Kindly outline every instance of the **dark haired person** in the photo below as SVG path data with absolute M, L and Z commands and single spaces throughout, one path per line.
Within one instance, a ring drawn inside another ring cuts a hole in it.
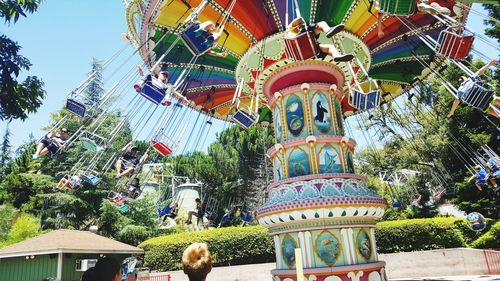
M 133 174 L 138 164 L 142 164 L 147 160 L 149 153 L 149 148 L 139 160 L 138 157 L 138 147 L 132 146 L 133 142 L 129 142 L 128 144 L 123 147 L 121 152 L 122 156 L 118 160 L 115 165 L 116 171 L 116 177 L 117 179 L 123 176 L 129 176 Z
M 37 146 L 36 151 L 32 156 L 33 161 L 39 158 L 38 157 L 47 155 L 51 156 L 57 153 L 58 150 L 62 148 L 67 138 L 67 132 L 68 132 L 67 128 L 62 128 L 57 135 L 55 131 L 51 131 L 46 135 L 44 137 Z
M 83 275 L 81 280 L 84 281 L 122 281 L 121 267 L 120 263 L 116 259 L 109 257 L 100 258 L 93 268 L 89 268 Z
M 189 211 L 188 214 L 188 218 L 186 222 L 188 225 L 192 223 L 192 217 L 193 215 L 197 217 L 198 219 L 198 223 L 203 220 L 204 212 L 203 206 L 202 202 L 200 198 L 196 198 L 195 200 L 196 204 L 196 210 L 194 211 Z

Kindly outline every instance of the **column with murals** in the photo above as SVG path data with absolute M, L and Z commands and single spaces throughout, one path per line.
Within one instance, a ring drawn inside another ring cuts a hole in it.
M 353 82 L 360 64 L 368 70 L 370 63 L 370 54 L 365 44 L 351 33 L 343 32 L 335 41 L 339 49 L 356 55 L 353 69 L 345 62 L 337 63 L 332 58 L 300 60 L 289 59 L 282 34 L 272 36 L 250 48 L 240 62 L 236 73 L 237 78 L 245 82 L 245 87 L 259 94 L 272 112 L 276 144 L 266 152 L 273 164 L 274 182 L 268 187 L 268 196 L 264 205 L 259 208 L 257 217 L 260 224 L 268 229 L 274 240 L 276 255 L 276 269 L 272 271 L 273 280 L 288 281 L 297 280 L 295 268 L 296 264 L 294 250 L 300 247 L 305 278 L 309 281 L 366 281 L 386 280 L 384 262 L 378 260 L 374 233 L 377 220 L 383 215 L 387 202 L 366 186 L 366 178 L 355 173 L 353 162 L 353 155 L 356 144 L 355 140 L 345 136 L 343 117 L 357 111 L 346 94 L 350 89 L 347 84 Z

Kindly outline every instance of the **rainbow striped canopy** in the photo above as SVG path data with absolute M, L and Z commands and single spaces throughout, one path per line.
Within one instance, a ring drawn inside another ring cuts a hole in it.
M 415 13 L 404 18 L 415 26 L 411 29 L 404 25 L 401 19 L 395 16 L 383 15 L 384 36 L 379 38 L 376 27 L 378 13 L 376 4 L 369 0 L 298 0 L 300 14 L 309 23 L 325 21 L 332 26 L 341 23 L 345 25 L 345 31 L 340 36 L 357 39 L 344 46 L 346 52 L 352 52 L 365 63 L 370 77 L 378 80 L 383 92 L 383 101 L 388 102 L 428 75 L 431 71 L 416 60 L 415 54 L 433 69 L 442 65 L 443 59 L 435 55 L 435 51 L 423 44 L 415 32 L 416 28 L 437 41 L 440 32 L 447 27 L 430 15 L 421 13 Z M 225 58 L 214 57 L 207 54 L 200 56 L 192 66 L 190 74 L 191 78 L 187 86 L 187 97 L 195 103 L 197 109 L 212 113 L 219 118 L 226 118 L 228 113 L 238 80 L 244 78 L 245 84 L 242 101 L 248 104 L 250 100 L 249 96 L 254 87 L 256 76 L 265 68 L 284 59 L 283 52 L 270 38 L 275 38 L 285 30 L 286 23 L 296 16 L 292 0 L 237 0 L 215 51 L 225 50 L 230 54 Z M 133 0 L 127 6 L 127 17 L 129 32 L 144 61 L 150 66 L 172 46 L 170 51 L 162 62 L 162 68 L 170 72 L 170 79 L 175 80 L 193 57 L 182 41 L 177 39 L 177 35 L 172 33 L 202 1 L 198 0 Z M 201 22 L 209 20 L 219 24 L 232 0 L 211 0 L 198 16 Z M 451 9 L 453 17 L 460 17 L 461 11 L 452 0 L 438 0 L 439 5 Z M 264 54 L 252 55 L 261 59 L 258 63 L 251 61 L 252 53 L 261 50 Z M 259 49 L 259 43 L 264 44 L 269 39 L 268 44 Z M 364 46 L 357 49 L 358 41 Z

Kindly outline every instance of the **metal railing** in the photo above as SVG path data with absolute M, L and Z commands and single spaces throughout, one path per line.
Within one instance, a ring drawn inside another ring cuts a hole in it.
M 485 258 L 489 274 L 500 274 L 500 252 L 497 248 L 496 250 L 485 250 L 483 251 Z

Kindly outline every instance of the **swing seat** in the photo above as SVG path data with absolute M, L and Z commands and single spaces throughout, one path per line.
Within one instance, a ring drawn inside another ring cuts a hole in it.
M 74 99 L 68 98 L 66 102 L 66 106 L 65 107 L 68 111 L 81 118 L 84 118 L 85 116 L 86 111 L 86 107 L 81 103 Z
M 85 137 L 81 137 L 80 140 L 80 146 L 85 149 L 94 152 L 96 152 L 104 150 L 104 148 L 97 145 L 95 141 L 89 138 Z
M 380 3 L 379 12 L 387 14 L 397 16 L 408 16 L 413 14 L 416 12 L 417 8 L 416 0 L 381 0 Z
M 500 170 L 499 170 L 492 172 L 490 177 L 493 179 L 500 179 Z
M 213 47 L 215 41 L 213 35 L 208 32 L 204 30 L 199 30 L 200 26 L 200 22 L 196 21 L 189 26 L 182 32 L 180 37 L 183 42 L 193 55 L 198 56 L 203 54 Z
M 475 82 L 473 86 L 469 91 L 464 94 L 462 98 L 462 102 L 471 106 L 478 109 L 483 110 L 487 109 L 489 106 L 489 104 L 493 97 L 493 91 L 487 89 L 476 82 Z
M 119 193 L 114 191 L 110 191 L 110 193 L 108 195 L 108 200 L 117 205 L 123 205 L 125 202 L 125 200 L 123 196 Z
M 171 94 L 173 91 L 173 85 L 169 84 L 165 84 L 159 80 L 153 77 L 151 81 L 144 82 L 144 84 L 141 89 L 141 95 L 153 103 L 157 105 L 161 103 L 164 99 L 166 95 Z
M 231 119 L 236 123 L 242 127 L 246 129 L 247 129 L 253 125 L 257 122 L 258 115 L 254 114 L 251 113 L 243 109 L 238 109 L 235 114 L 231 116 Z
M 317 57 L 320 51 L 318 44 L 313 32 L 309 31 L 310 32 L 303 32 L 297 35 L 296 37 L 290 38 L 285 37 L 284 41 L 286 49 L 285 50 L 287 57 L 293 59 L 297 61 L 301 61 Z
M 397 208 L 401 208 L 402 204 L 399 202 L 393 202 L 392 205 L 392 207 Z
M 441 31 L 438 39 L 439 45 L 436 51 L 443 56 L 452 59 L 458 59 L 458 60 L 467 58 L 472 48 L 474 40 L 475 39 L 474 34 L 467 35 L 459 34 L 449 29 Z
M 162 217 L 168 214 L 172 211 L 172 208 L 168 206 L 167 207 L 160 209 L 157 210 L 157 214 L 161 217 Z
M 167 144 L 164 142 L 159 141 L 155 140 L 151 140 L 151 146 L 159 153 L 163 156 L 165 157 L 169 155 L 173 152 L 173 148 L 172 148 Z
M 97 186 L 100 182 L 102 180 L 98 177 L 94 175 L 89 175 L 81 174 L 80 176 L 83 181 L 93 186 Z
M 129 206 L 127 204 L 123 204 L 119 206 L 118 210 L 123 213 L 127 212 L 129 210 Z
M 374 90 L 367 93 L 365 93 L 359 90 L 355 89 L 354 88 L 351 94 L 351 102 L 352 106 L 362 111 L 367 110 L 369 110 L 379 106 L 380 104 L 380 99 L 381 95 L 380 90 Z

